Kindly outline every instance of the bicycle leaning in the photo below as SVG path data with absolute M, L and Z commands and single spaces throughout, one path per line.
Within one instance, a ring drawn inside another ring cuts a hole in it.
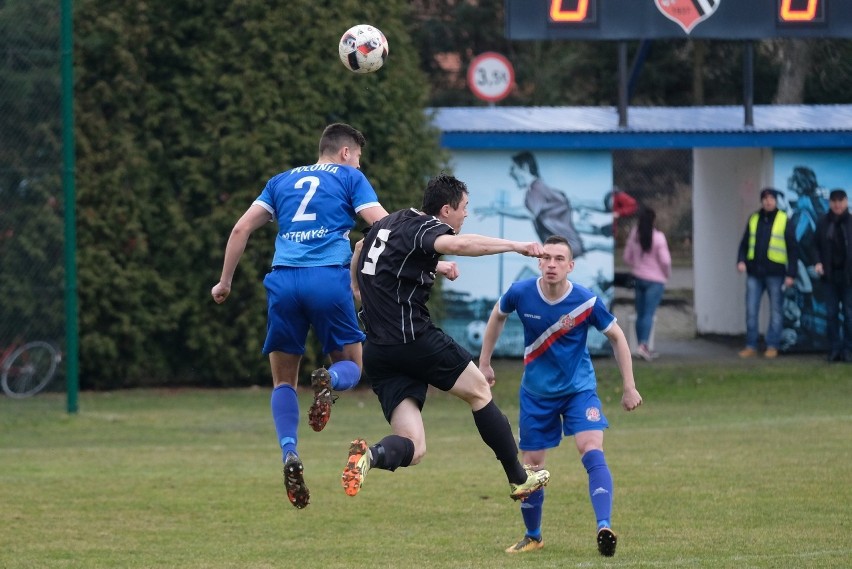
M 27 398 L 43 390 L 51 381 L 62 358 L 58 349 L 50 343 L 43 341 L 33 341 L 22 344 L 12 345 L 6 348 L 0 355 L 0 385 L 7 396 L 14 398 Z

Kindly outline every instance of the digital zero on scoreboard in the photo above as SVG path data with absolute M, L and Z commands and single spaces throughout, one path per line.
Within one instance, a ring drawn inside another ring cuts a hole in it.
M 597 23 L 597 0 L 555 0 L 550 2 L 549 11 L 550 23 L 570 23 L 576 25 L 593 25 Z
M 781 37 L 852 38 L 852 0 L 505 0 L 506 38 L 514 40 L 564 39 L 571 40 L 617 40 L 679 38 L 708 39 L 757 39 Z
M 501 54 L 494 52 L 486 52 L 479 55 L 472 60 L 468 69 L 467 78 L 469 88 L 478 98 L 490 102 L 494 102 L 504 99 L 510 92 L 514 85 L 514 70 L 510 61 Z
M 825 10 L 826 0 L 778 0 L 777 22 L 782 25 L 809 23 L 821 24 L 825 22 Z

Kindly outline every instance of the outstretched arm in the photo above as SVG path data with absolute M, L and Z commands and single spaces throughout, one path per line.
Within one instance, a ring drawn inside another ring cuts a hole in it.
M 635 382 L 633 374 L 632 361 L 628 343 L 626 338 L 622 330 L 618 324 L 614 323 L 611 327 L 605 334 L 611 343 L 616 361 L 623 381 L 623 388 L 622 405 L 625 410 L 629 411 L 633 410 L 642 404 L 642 398 L 635 386 Z
M 253 204 L 237 222 L 233 228 L 226 246 L 222 271 L 219 282 L 211 289 L 211 294 L 215 302 L 219 304 L 223 303 L 230 293 L 233 276 L 251 233 L 271 220 L 271 214 L 261 206 Z
M 533 242 L 520 242 L 474 234 L 448 235 L 444 234 L 436 238 L 434 248 L 439 254 L 445 254 L 474 257 L 509 252 L 516 252 L 525 256 L 540 257 L 544 254 L 543 246 L 539 243 Z
M 496 343 L 504 328 L 508 315 L 502 314 L 499 310 L 499 300 L 493 308 L 486 326 L 483 338 L 479 359 L 479 368 L 491 386 L 495 384 L 496 380 L 494 371 L 491 365 L 491 360 Z

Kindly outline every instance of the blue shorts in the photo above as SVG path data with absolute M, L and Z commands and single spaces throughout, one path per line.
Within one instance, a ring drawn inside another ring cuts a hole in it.
M 264 279 L 268 301 L 268 315 L 267 334 L 263 349 L 264 354 L 276 351 L 299 355 L 304 354 L 308 330 L 312 326 L 325 354 L 341 350 L 346 345 L 364 342 L 366 337 L 359 327 L 356 315 L 348 266 L 324 266 L 320 267 L 288 267 L 274 268 Z
M 601 401 L 593 389 L 557 398 L 542 398 L 533 396 L 522 387 L 520 391 L 519 448 L 524 451 L 536 451 L 558 447 L 563 436 L 571 436 L 583 431 L 602 430 L 608 428 L 608 423 L 602 411 Z

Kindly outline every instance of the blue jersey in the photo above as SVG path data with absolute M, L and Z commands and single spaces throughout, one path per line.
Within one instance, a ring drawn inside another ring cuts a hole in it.
M 533 395 L 545 398 L 554 398 L 596 388 L 596 379 L 587 345 L 589 325 L 605 333 L 615 322 L 615 318 L 607 309 L 603 302 L 588 289 L 574 283 L 569 283 L 569 288 L 564 297 L 556 301 L 548 301 L 540 291 L 537 278 L 514 282 L 509 289 L 499 300 L 499 311 L 507 315 L 516 310 L 523 325 L 524 333 L 524 373 L 521 386 Z
M 353 226 L 357 213 L 366 208 L 380 205 L 375 191 L 361 171 L 354 167 L 338 164 L 316 164 L 294 168 L 270 179 L 254 203 L 263 207 L 277 220 L 278 229 L 272 266 L 300 267 L 348 265 L 351 258 L 351 248 L 348 235 Z

